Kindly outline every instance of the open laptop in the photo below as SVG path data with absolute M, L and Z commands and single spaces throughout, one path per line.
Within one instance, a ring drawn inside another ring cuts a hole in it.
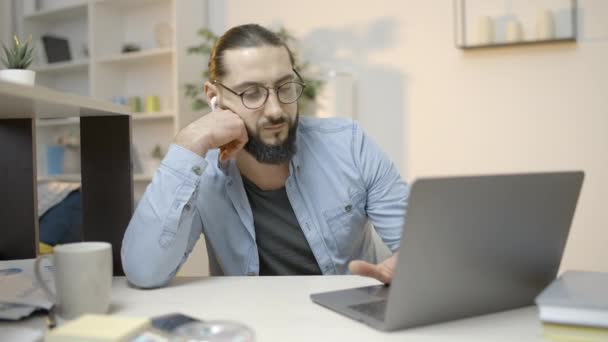
M 394 277 L 391 286 L 378 285 L 310 295 L 314 302 L 378 329 L 387 331 L 425 325 L 532 305 L 534 298 L 556 277 L 584 177 L 583 172 L 563 172 L 421 179 L 413 183 Z

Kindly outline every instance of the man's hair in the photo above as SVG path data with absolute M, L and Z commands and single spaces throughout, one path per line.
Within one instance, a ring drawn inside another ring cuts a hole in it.
M 209 78 L 212 81 L 220 79 L 226 75 L 227 71 L 223 62 L 223 58 L 226 50 L 244 48 L 267 46 L 285 47 L 289 55 L 292 66 L 294 65 L 294 59 L 293 54 L 287 45 L 278 35 L 267 29 L 257 24 L 246 24 L 244 25 L 236 26 L 230 29 L 221 36 L 215 44 L 211 52 L 208 64 Z

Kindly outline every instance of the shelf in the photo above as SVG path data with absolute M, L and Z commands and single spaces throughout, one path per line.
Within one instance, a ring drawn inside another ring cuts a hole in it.
M 155 48 L 135 52 L 123 53 L 117 55 L 106 57 L 100 58 L 97 62 L 104 64 L 124 65 L 135 64 L 145 62 L 155 62 L 170 61 L 173 53 L 173 48 Z
M 172 111 L 165 112 L 139 113 L 133 113 L 131 116 L 133 121 L 141 121 L 172 120 L 174 119 L 174 115 Z M 64 126 L 74 125 L 78 125 L 80 121 L 78 117 L 73 117 L 71 118 L 49 119 L 40 119 L 36 120 L 36 126 L 39 127 Z
M 81 174 L 59 174 L 61 175 L 40 176 L 37 178 L 39 182 L 53 181 L 74 182 L 81 182 Z M 151 175 L 139 174 L 135 174 L 132 179 L 136 182 L 149 182 L 153 179 Z
M 53 22 L 56 21 L 62 21 L 72 17 L 82 17 L 87 15 L 87 11 L 88 1 L 82 1 L 82 2 L 65 6 L 43 10 L 37 11 L 33 13 L 24 15 L 24 20 L 33 20 Z
M 38 179 L 39 182 L 49 181 L 53 181 L 74 182 L 80 182 L 81 176 L 80 174 L 58 174 L 60 175 L 55 175 L 39 176 Z
M 42 73 L 62 72 L 77 71 L 84 71 L 88 70 L 89 64 L 89 59 L 82 59 L 76 60 L 49 64 L 41 65 L 32 67 L 32 70 Z
M 101 5 L 114 7 L 121 10 L 130 9 L 135 9 L 151 5 L 152 4 L 162 2 L 167 2 L 170 0 L 96 0 L 94 4 L 99 4 Z
M 36 126 L 39 127 L 63 126 L 75 125 L 79 125 L 80 121 L 78 117 L 71 117 L 71 118 L 49 119 L 37 119 L 36 122 Z
M 173 112 L 169 111 L 165 112 L 161 112 L 143 113 L 133 113 L 132 116 L 132 120 L 135 121 L 142 121 L 163 120 L 171 120 L 175 117 L 174 116 Z
M 536 45 L 555 44 L 572 43 L 576 43 L 576 38 L 570 37 L 571 38 L 566 38 L 543 40 L 525 41 L 513 42 L 497 43 L 491 44 L 477 45 L 457 46 L 464 50 L 482 49 L 495 48 L 506 47 L 525 46 Z

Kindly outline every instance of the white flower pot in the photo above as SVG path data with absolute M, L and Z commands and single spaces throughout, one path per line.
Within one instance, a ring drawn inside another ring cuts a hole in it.
M 0 71 L 0 81 L 12 82 L 20 84 L 33 86 L 35 83 L 35 72 L 31 70 L 21 69 L 5 69 Z

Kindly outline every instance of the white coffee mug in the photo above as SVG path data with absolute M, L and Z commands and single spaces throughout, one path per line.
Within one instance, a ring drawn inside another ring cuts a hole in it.
M 34 270 L 38 282 L 51 301 L 55 302 L 57 313 L 61 318 L 68 319 L 76 318 L 85 313 L 91 313 L 104 314 L 108 312 L 110 301 L 110 295 L 113 269 L 112 264 L 112 245 L 105 242 L 80 242 L 54 246 L 53 254 L 39 257 L 36 261 Z M 56 293 L 47 287 L 41 276 L 40 266 L 42 259 L 53 257 L 55 286 Z

